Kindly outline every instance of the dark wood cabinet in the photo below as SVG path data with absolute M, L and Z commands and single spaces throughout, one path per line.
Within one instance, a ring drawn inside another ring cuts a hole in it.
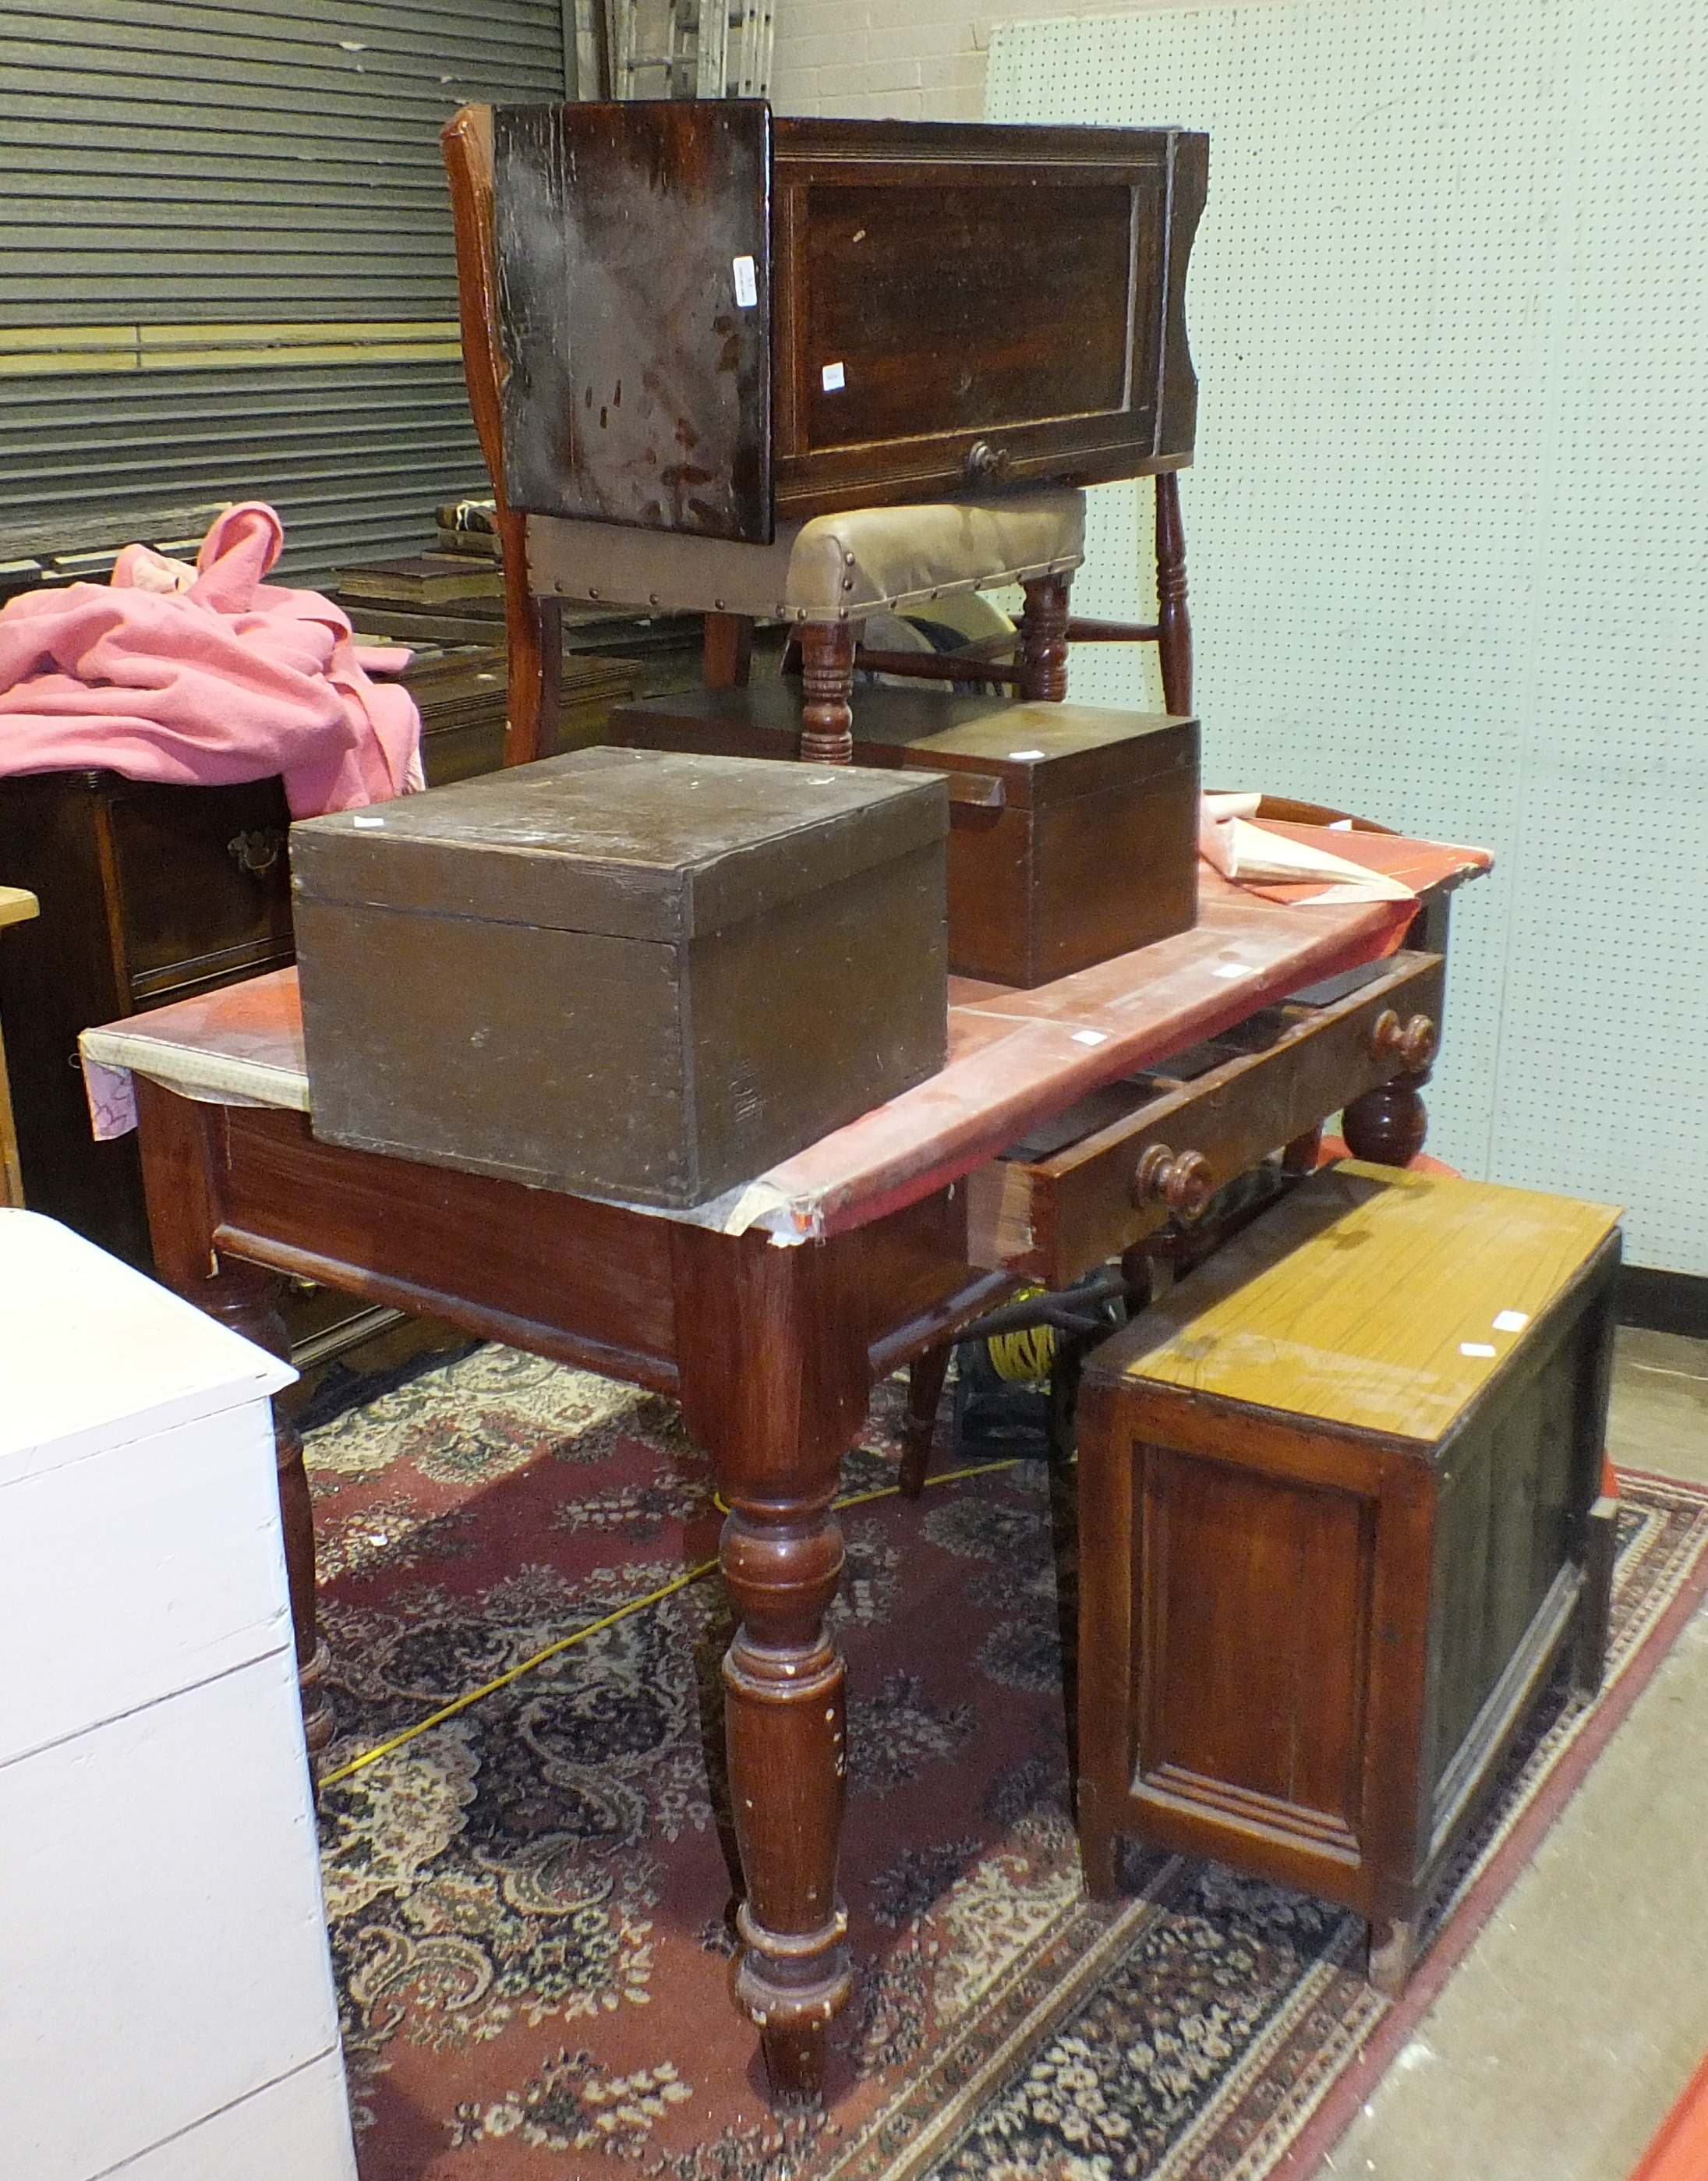
M 26 1202 L 31 1208 L 63 1221 L 118 1256 L 146 1267 L 152 1262 L 135 1139 L 93 1141 L 76 1054 L 80 1030 L 291 962 L 293 958 L 287 844 L 289 815 L 278 779 L 227 787 L 176 787 L 134 782 L 102 770 L 0 778 L 0 874 L 39 897 L 40 918 L 10 932 L 0 956 L 0 1006 Z
M 504 393 L 506 490 L 516 510 L 768 544 L 776 523 L 850 507 L 939 499 L 1006 483 L 1088 483 L 1178 467 L 1191 461 L 1197 398 L 1182 312 L 1187 257 L 1206 191 L 1207 138 L 1183 130 L 880 122 L 774 117 L 763 103 L 678 102 L 494 109 L 495 237 L 502 333 L 510 372 Z

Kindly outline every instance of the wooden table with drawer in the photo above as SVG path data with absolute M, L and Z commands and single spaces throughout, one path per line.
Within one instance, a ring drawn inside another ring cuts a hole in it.
M 312 1134 L 293 972 L 280 974 L 85 1036 L 85 1059 L 122 1074 L 102 1085 L 117 1107 L 132 1075 L 158 1268 L 183 1294 L 266 1342 L 278 1341 L 270 1293 L 278 1273 L 306 1277 L 650 1388 L 680 1400 L 687 1429 L 709 1451 L 729 1515 L 719 1558 L 741 1625 L 725 1661 L 726 1729 L 746 1892 L 737 1995 L 756 2023 L 779 2095 L 817 2093 L 829 2021 L 851 1989 L 835 1880 L 841 1812 L 842 1666 L 824 1623 L 842 1569 L 842 1544 L 831 1509 L 842 1456 L 862 1428 L 875 1380 L 943 1344 L 1013 1289 L 1002 1243 L 974 1244 L 975 1208 L 992 1184 L 968 1179 L 1007 1145 L 1090 1094 L 1280 1012 L 1280 1031 L 1197 1077 L 1220 1132 L 1202 1136 L 1210 1170 L 1325 1118 L 1368 1085 L 1406 1073 L 1408 1055 L 1375 1027 L 1439 991 L 1439 961 L 1385 956 L 1410 913 L 1387 902 L 1287 908 L 1243 896 L 1207 871 L 1195 929 L 1033 991 L 952 984 L 947 1068 L 708 1207 L 665 1215 L 322 1143 Z M 301 1461 L 283 1431 L 280 1482 L 311 1742 L 324 1747 L 333 1722 L 317 1680 L 311 1518 Z M 1073 1252 L 1036 1244 L 1009 1253 L 1069 1265 L 1074 1251 L 1141 1232 L 1160 1207 L 1133 1195 L 1134 1162 L 1152 1143 L 1145 1105 L 1132 1142 L 1104 1168 L 1109 1209 L 1077 1212 Z M 1288 997 L 1374 964 L 1372 985 L 1314 1008 Z M 1486 857 L 1443 849 L 1431 865 L 1443 889 L 1486 868 Z M 1174 1124 L 1170 1149 L 1197 1148 Z

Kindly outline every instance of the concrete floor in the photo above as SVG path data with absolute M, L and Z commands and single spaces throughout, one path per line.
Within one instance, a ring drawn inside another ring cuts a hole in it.
M 1693 1621 L 1347 2135 L 1317 2169 L 1317 2181 L 1623 2181 L 1708 2048 L 1708 1610 Z M 1620 1333 L 1609 1442 L 1617 1462 L 1708 1482 L 1708 1343 L 1627 1329 Z

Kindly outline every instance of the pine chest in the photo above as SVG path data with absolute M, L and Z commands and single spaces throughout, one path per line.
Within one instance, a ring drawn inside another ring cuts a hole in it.
M 1599 1681 L 1612 1565 L 1612 1503 L 1600 1497 L 1619 1240 L 1616 1210 L 1523 1190 L 1347 1162 L 1315 1175 L 1098 1351 L 1084 1373 L 1080 1411 L 1082 1843 L 1090 1885 L 1111 1888 L 1117 1835 L 1206 1856 L 1344 1903 L 1372 1921 L 1372 1978 L 1396 1988 L 1408 1969 L 1419 1909 L 1556 1659 L 1569 1648 L 1580 1686 Z
M 708 1200 L 939 1069 L 945 1056 L 945 789 L 939 780 L 599 748 L 293 827 L 290 854 L 313 1128 L 326 1140 L 632 1203 L 682 1208 Z

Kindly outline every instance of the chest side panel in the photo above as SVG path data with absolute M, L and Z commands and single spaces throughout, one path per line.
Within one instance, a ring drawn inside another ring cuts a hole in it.
M 1354 1859 L 1360 1845 L 1365 1703 L 1376 1527 L 1375 1502 L 1358 1494 L 1154 1446 L 1145 1449 L 1138 1593 L 1143 1628 L 1136 1792 L 1224 1808 L 1228 1815 Z
M 1197 846 L 1198 777 L 1195 748 L 1176 772 L 1034 813 L 1034 968 L 1038 981 L 1058 977 L 1192 928 L 1197 919 Z
M 1596 1497 L 1606 1422 L 1612 1322 L 1611 1298 L 1618 1251 L 1610 1246 L 1577 1291 L 1526 1345 L 1518 1367 L 1479 1405 L 1443 1452 L 1431 1598 L 1431 1691 L 1422 1771 L 1426 1840 L 1453 1821 L 1461 1784 L 1478 1775 L 1485 1742 L 1507 1724 L 1499 1695 L 1504 1681 L 1522 1674 L 1528 1649 L 1545 1651 L 1576 1596 L 1575 1562 L 1582 1558 L 1582 1513 Z
M 763 916 L 692 942 L 688 955 L 691 978 L 690 1087 L 700 1129 L 704 1195 L 744 1180 L 940 1069 L 946 1056 L 946 949 L 943 848 L 937 842 L 823 887 Z
M 762 544 L 771 541 L 769 110 L 755 102 L 665 101 L 496 110 L 494 116 L 494 229 L 501 336 L 509 372 L 502 395 L 507 495 L 513 508 Z

